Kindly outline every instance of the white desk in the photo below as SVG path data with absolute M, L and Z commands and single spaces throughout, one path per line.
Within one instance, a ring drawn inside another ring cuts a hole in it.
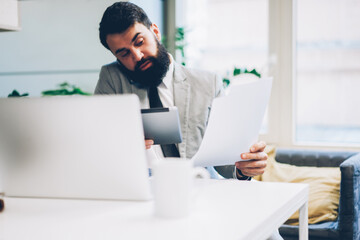
M 107 201 L 16 198 L 5 198 L 5 211 L 0 214 L 0 240 L 11 239 L 124 239 L 218 239 L 265 239 L 298 209 L 300 209 L 300 239 L 308 239 L 307 205 L 308 197 L 308 186 L 301 184 L 246 182 L 231 180 L 197 180 L 196 185 L 196 194 L 194 200 L 194 208 L 190 217 L 182 219 L 160 219 L 153 216 L 153 202 Z

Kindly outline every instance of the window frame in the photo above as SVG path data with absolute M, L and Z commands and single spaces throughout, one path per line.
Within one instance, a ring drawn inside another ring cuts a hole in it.
M 296 124 L 296 80 L 296 56 L 296 42 L 297 18 L 296 14 L 297 0 L 269 0 L 269 75 L 274 77 L 271 97 L 268 112 L 268 133 L 260 136 L 260 138 L 268 143 L 281 147 L 291 148 L 312 149 L 360 151 L 360 144 L 331 143 L 313 142 L 296 142 L 295 138 Z

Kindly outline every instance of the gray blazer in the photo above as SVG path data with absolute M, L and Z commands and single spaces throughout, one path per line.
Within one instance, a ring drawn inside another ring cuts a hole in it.
M 206 71 L 197 70 L 186 68 L 176 63 L 174 65 L 174 79 L 173 83 L 174 95 L 174 103 L 177 107 L 179 112 L 183 142 L 179 144 L 179 152 L 181 157 L 192 158 L 199 148 L 205 132 L 210 112 L 213 99 L 223 94 L 223 90 L 221 78 L 214 74 Z M 130 81 L 121 71 L 116 61 L 101 68 L 99 80 L 95 90 L 95 94 L 135 94 L 139 97 L 140 103 L 142 108 L 149 108 L 149 103 L 146 89 L 139 88 Z M 233 167 L 230 167 L 225 175 L 232 177 Z

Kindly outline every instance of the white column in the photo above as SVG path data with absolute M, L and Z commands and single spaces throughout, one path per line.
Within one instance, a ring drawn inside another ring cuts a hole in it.
M 293 144 L 294 134 L 294 113 L 294 90 L 293 92 L 294 80 L 295 52 L 295 8 L 296 0 L 269 0 L 269 64 L 269 75 L 274 77 L 272 93 L 269 108 L 269 137 L 268 142 L 272 142 L 282 146 L 290 146 Z

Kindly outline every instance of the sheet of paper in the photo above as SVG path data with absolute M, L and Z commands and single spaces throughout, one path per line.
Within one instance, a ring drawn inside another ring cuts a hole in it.
M 214 166 L 229 165 L 241 160 L 240 154 L 249 151 L 251 145 L 257 142 L 258 136 L 262 123 L 267 105 L 270 97 L 272 82 L 272 78 L 263 78 L 258 80 L 231 86 L 229 93 L 225 96 L 214 99 L 208 124 L 202 143 L 196 155 L 192 158 L 195 166 Z

